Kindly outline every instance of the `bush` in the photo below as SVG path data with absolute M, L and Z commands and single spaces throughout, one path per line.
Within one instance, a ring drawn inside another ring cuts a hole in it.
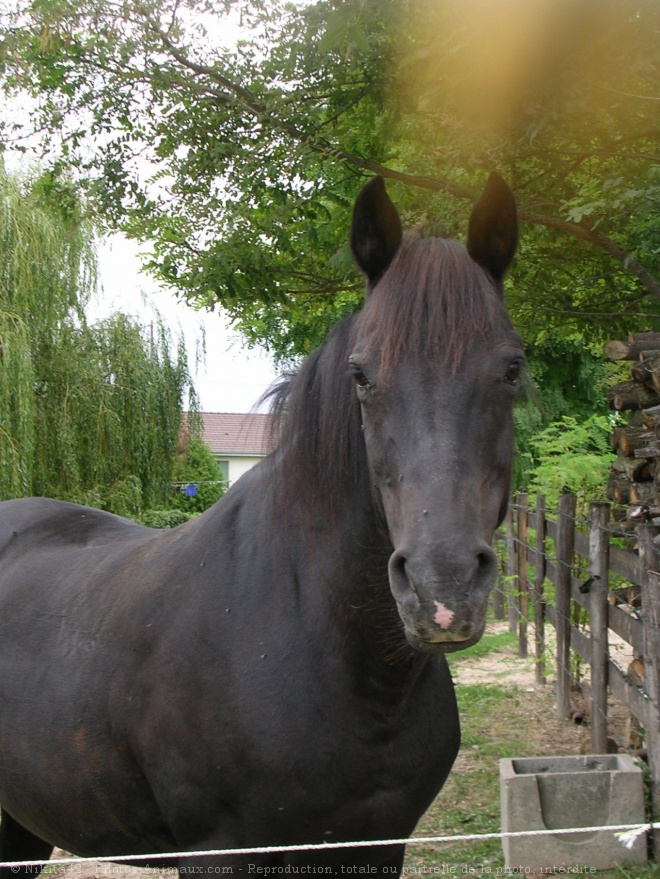
M 175 508 L 189 514 L 201 513 L 216 502 L 222 495 L 226 487 L 218 464 L 207 445 L 198 437 L 193 435 L 188 437 L 184 450 L 177 456 L 172 474 L 172 480 L 176 487 L 170 505 Z M 184 487 L 188 485 L 195 485 L 196 493 L 192 496 L 186 495 Z
M 142 485 L 138 476 L 130 475 L 122 479 L 118 480 L 107 490 L 104 500 L 104 508 L 110 512 L 123 517 L 137 520 L 142 512 Z
M 185 522 L 194 517 L 181 510 L 175 509 L 152 509 L 144 511 L 140 521 L 146 526 L 156 529 L 163 529 L 172 528 Z
M 570 416 L 565 416 L 538 433 L 530 441 L 534 463 L 530 472 L 530 486 L 532 490 L 545 495 L 551 505 L 555 505 L 562 491 L 566 488 L 578 495 L 578 505 L 605 498 L 608 470 L 614 458 L 609 443 L 611 424 L 606 416 L 594 415 L 581 422 Z

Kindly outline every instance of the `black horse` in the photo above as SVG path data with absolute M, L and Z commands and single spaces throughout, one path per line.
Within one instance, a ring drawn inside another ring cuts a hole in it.
M 0 862 L 48 858 L 54 845 L 83 856 L 126 855 L 407 837 L 444 783 L 459 747 L 459 723 L 452 680 L 443 654 L 473 644 L 482 635 L 488 594 L 497 573 L 490 541 L 507 505 L 512 444 L 512 407 L 524 355 L 502 306 L 502 277 L 516 250 L 517 228 L 514 196 L 500 177 L 492 175 L 471 216 L 467 246 L 417 233 L 402 235 L 399 217 L 379 177 L 366 184 L 356 200 L 351 237 L 354 256 L 368 279 L 363 310 L 337 325 L 324 345 L 308 357 L 279 400 L 282 422 L 277 449 L 198 519 L 162 534 L 99 511 L 37 497 L 0 504 Z M 291 853 L 180 858 L 179 872 L 347 872 L 347 868 L 398 876 L 405 851 L 401 844 Z

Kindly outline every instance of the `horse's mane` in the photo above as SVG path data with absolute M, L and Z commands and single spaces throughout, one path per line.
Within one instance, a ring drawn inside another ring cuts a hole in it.
M 306 510 L 320 501 L 329 515 L 338 512 L 347 490 L 352 493 L 361 487 L 364 480 L 369 484 L 365 453 L 361 430 L 361 413 L 353 382 L 348 372 L 348 358 L 352 328 L 357 316 L 353 315 L 337 323 L 323 344 L 305 359 L 297 373 L 287 376 L 271 393 L 271 410 L 277 442 L 278 475 L 282 478 L 282 490 L 285 501 L 294 501 Z
M 345 499 L 363 491 L 370 493 L 371 486 L 361 428 L 361 410 L 347 363 L 357 335 L 373 339 L 380 355 L 379 382 L 392 371 L 405 352 L 414 352 L 421 362 L 441 362 L 451 371 L 457 369 L 471 342 L 507 322 L 494 281 L 468 255 L 465 246 L 451 240 L 422 236 L 417 232 L 407 233 L 394 260 L 359 312 L 337 323 L 324 343 L 305 360 L 296 374 L 290 375 L 272 394 L 278 440 L 277 449 L 283 494 L 305 510 L 320 508 L 331 517 L 338 514 Z

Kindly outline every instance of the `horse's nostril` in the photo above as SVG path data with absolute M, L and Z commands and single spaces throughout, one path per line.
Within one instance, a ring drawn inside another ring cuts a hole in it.
M 479 591 L 486 589 L 490 589 L 494 584 L 495 579 L 497 576 L 497 557 L 491 548 L 488 547 L 477 553 L 477 570 L 473 581 L 473 586 Z
M 390 558 L 389 565 L 389 573 L 391 586 L 395 597 L 400 596 L 410 591 L 417 595 L 417 592 L 414 585 L 408 576 L 406 570 L 406 556 L 399 552 L 394 552 Z
M 391 568 L 393 572 L 402 578 L 407 579 L 405 570 L 405 566 L 406 560 L 404 555 L 395 552 L 391 560 Z
M 497 573 L 497 562 L 495 553 L 489 548 L 477 553 L 477 563 L 476 582 L 481 583 L 492 578 Z

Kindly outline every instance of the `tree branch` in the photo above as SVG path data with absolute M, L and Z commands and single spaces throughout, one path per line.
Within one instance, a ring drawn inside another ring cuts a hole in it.
M 230 96 L 251 114 L 270 123 L 281 132 L 304 144 L 313 151 L 336 161 L 409 185 L 443 193 L 474 202 L 478 196 L 469 189 L 446 180 L 403 173 L 352 154 L 302 130 L 275 115 L 249 91 L 214 68 L 194 62 L 175 46 L 154 20 L 150 20 L 150 24 L 166 51 L 180 64 L 196 74 L 208 77 L 223 87 L 227 94 L 218 95 L 217 90 L 211 90 L 216 99 L 220 97 L 224 101 Z M 604 251 L 621 264 L 625 270 L 633 274 L 652 296 L 660 300 L 660 282 L 633 256 L 604 234 L 580 224 L 573 223 L 554 217 L 532 213 L 524 210 L 519 210 L 520 220 L 554 229 L 582 240 Z
M 587 242 L 606 252 L 621 264 L 628 271 L 635 276 L 654 297 L 660 299 L 660 282 L 636 259 L 632 257 L 628 251 L 618 245 L 607 236 L 597 231 L 582 225 L 569 222 L 556 217 L 540 215 L 520 210 L 519 215 L 522 220 L 555 229 Z
M 599 85 L 595 85 L 595 88 L 609 93 L 618 95 L 619 96 L 636 100 L 656 102 L 660 102 L 660 97 L 653 95 L 638 94 L 621 91 L 610 87 Z

